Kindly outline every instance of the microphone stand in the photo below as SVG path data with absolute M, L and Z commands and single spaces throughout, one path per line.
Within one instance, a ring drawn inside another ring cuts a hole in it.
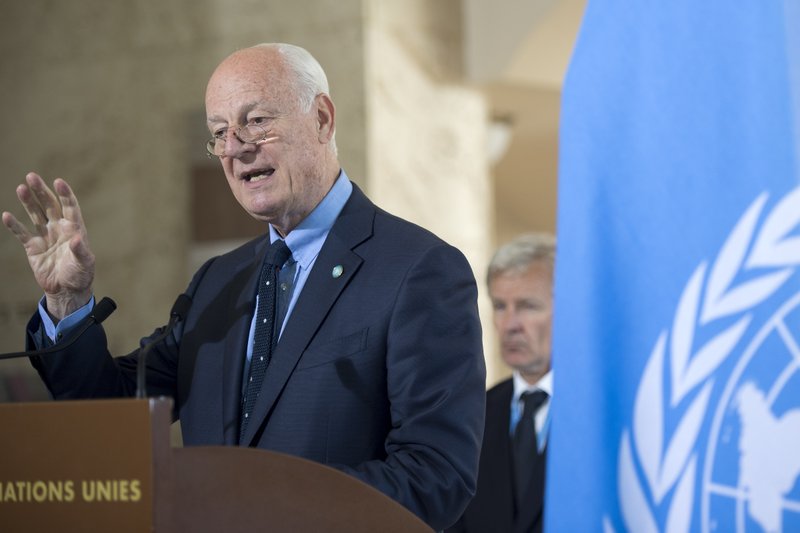
M 171 333 L 174 328 L 185 316 L 192 302 L 191 297 L 184 293 L 178 296 L 171 310 L 169 322 L 158 336 L 150 342 L 145 345 L 139 353 L 137 363 L 137 383 L 136 398 L 144 398 L 147 396 L 146 391 L 146 361 L 148 356 L 154 345 L 161 342 Z

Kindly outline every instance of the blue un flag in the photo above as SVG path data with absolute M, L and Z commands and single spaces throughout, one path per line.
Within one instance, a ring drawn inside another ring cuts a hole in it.
M 554 397 L 545 519 L 548 532 L 761 532 L 800 531 L 800 89 L 800 0 L 679 0 L 667 2 L 590 0 L 565 82 L 562 105 L 558 229 L 559 247 L 555 284 Z

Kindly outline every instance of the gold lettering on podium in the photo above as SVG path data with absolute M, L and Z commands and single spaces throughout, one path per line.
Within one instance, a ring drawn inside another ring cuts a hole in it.
M 136 479 L 132 480 L 123 479 L 121 480 L 87 480 L 81 482 L 81 492 L 83 500 L 87 502 L 135 502 L 140 501 L 141 497 L 140 480 Z
M 142 488 L 140 479 L 112 479 L 110 480 L 80 480 L 80 492 L 76 492 L 76 482 L 72 480 L 32 480 L 0 481 L 0 504 L 33 503 L 74 502 L 78 493 L 82 501 L 91 503 L 114 502 L 139 502 L 142 498 Z
M 73 502 L 75 497 L 74 484 L 73 480 L 36 480 L 34 481 L 14 481 L 4 482 L 0 481 L 0 503 L 33 503 L 56 502 Z

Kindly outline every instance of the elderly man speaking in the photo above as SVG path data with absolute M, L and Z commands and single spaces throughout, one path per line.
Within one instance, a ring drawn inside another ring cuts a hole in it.
M 485 372 L 473 274 L 462 253 L 427 231 L 380 210 L 352 183 L 339 163 L 334 141 L 336 113 L 323 69 L 306 50 L 287 44 L 264 44 L 237 51 L 224 60 L 209 79 L 206 95 L 209 154 L 218 157 L 234 197 L 251 216 L 266 223 L 264 235 L 201 266 L 185 290 L 194 301 L 183 322 L 150 352 L 145 370 L 151 392 L 174 397 L 185 445 L 240 445 L 289 453 L 336 467 L 374 486 L 418 515 L 436 530 L 456 521 L 474 492 L 484 416 Z M 95 266 L 78 200 L 66 182 L 57 178 L 50 188 L 38 174 L 30 173 L 16 191 L 33 225 L 30 230 L 9 213 L 3 213 L 3 222 L 22 243 L 44 297 L 27 330 L 31 348 L 50 344 L 92 311 Z M 158 330 L 126 357 L 111 358 L 103 329 L 97 324 L 61 354 L 32 361 L 55 399 L 131 396 L 135 389 L 137 360 L 143 347 L 158 335 Z

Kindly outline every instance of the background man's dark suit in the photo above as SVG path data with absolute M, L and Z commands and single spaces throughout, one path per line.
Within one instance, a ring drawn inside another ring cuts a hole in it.
M 444 528 L 460 514 L 474 488 L 483 423 L 485 373 L 473 275 L 463 255 L 428 232 L 376 208 L 356 187 L 330 232 L 283 333 L 268 371 L 242 445 L 289 453 L 337 467 L 374 486 L 413 511 L 434 528 Z M 170 338 L 152 351 L 148 359 L 148 392 L 175 397 L 185 445 L 237 445 L 242 387 L 242 369 L 258 274 L 269 238 L 263 236 L 202 266 L 187 289 L 194 302 L 185 320 Z M 134 394 L 137 352 L 115 361 L 109 356 L 102 327 L 92 327 L 77 344 L 59 356 L 33 362 L 56 398 L 108 397 Z M 29 344 L 42 344 L 38 314 L 29 325 Z M 331 270 L 341 264 L 343 275 L 334 278 Z
M 476 495 L 452 531 L 466 531 L 470 533 L 537 532 L 542 530 L 546 457 L 546 445 L 537 453 L 537 441 L 547 441 L 549 411 L 541 411 L 553 394 L 551 364 L 551 338 L 553 311 L 553 277 L 555 261 L 555 237 L 549 233 L 521 234 L 496 250 L 489 264 L 486 280 L 493 310 L 492 321 L 498 335 L 500 355 L 505 365 L 512 369 L 512 377 L 487 391 L 486 419 Z M 511 440 L 512 400 L 516 397 L 522 400 L 514 406 L 514 420 L 521 420 L 515 427 L 514 447 Z M 536 413 L 540 414 L 540 427 L 536 426 Z M 517 490 L 516 485 L 525 483 L 525 488 Z M 529 447 L 530 455 L 524 454 Z
M 513 468 L 509 434 L 510 409 L 513 393 L 513 380 L 508 379 L 495 386 L 487 392 L 486 422 L 481 453 L 477 491 L 475 496 L 462 517 L 448 532 L 488 533 L 512 532 L 517 533 L 542 531 L 543 483 L 545 468 L 546 450 L 541 455 L 534 476 L 522 500 L 531 503 L 515 514 L 513 488 Z

